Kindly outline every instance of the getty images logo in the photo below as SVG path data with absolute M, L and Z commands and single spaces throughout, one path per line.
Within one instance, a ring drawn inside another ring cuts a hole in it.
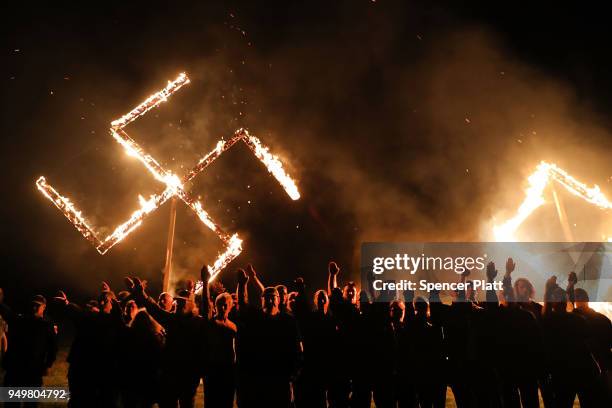
M 386 271 L 405 271 L 414 274 L 419 270 L 427 271 L 430 270 L 444 270 L 449 271 L 451 270 L 458 274 L 461 274 L 468 270 L 483 270 L 485 267 L 486 254 L 478 257 L 454 257 L 426 256 L 422 254 L 419 256 L 412 256 L 406 253 L 402 254 L 398 253 L 391 257 L 373 257 L 372 272 L 375 274 L 381 274 Z

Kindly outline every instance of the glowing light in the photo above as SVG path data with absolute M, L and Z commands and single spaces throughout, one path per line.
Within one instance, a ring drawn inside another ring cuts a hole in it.
M 62 212 L 83 236 L 97 247 L 100 243 L 93 229 L 81 214 L 81 212 L 77 210 L 69 199 L 60 195 L 54 188 L 47 183 L 45 177 L 41 176 L 36 182 L 37 187 L 48 199 L 52 201 L 57 208 Z
M 496 241 L 516 241 L 515 234 L 522 223 L 538 208 L 546 202 L 543 196 L 544 188 L 552 181 L 556 181 L 572 194 L 602 209 L 612 209 L 612 204 L 605 196 L 597 185 L 590 187 L 580 182 L 563 170 L 554 164 L 545 162 L 541 162 L 533 173 L 528 178 L 528 187 L 525 191 L 525 198 L 519 207 L 515 216 L 511 218 L 502 224 L 494 226 L 493 230 L 494 236 Z
M 612 303 L 608 302 L 589 302 L 589 306 L 596 311 L 605 315 L 609 318 L 612 319 Z
M 278 157 L 270 153 L 268 148 L 262 144 L 258 138 L 254 136 L 250 136 L 246 130 L 244 130 L 244 140 L 254 153 L 283 187 L 289 196 L 294 200 L 300 199 L 300 194 L 294 181 L 285 171 L 281 162 Z
M 125 127 L 138 118 L 167 100 L 171 95 L 190 82 L 190 81 L 185 73 L 181 73 L 174 81 L 169 81 L 166 87 L 150 96 L 131 111 L 115 121 L 111 122 L 111 126 L 116 129 L 120 129 Z
M 201 158 L 194 168 L 181 179 L 176 175 L 166 170 L 152 156 L 148 154 L 123 130 L 126 126 L 167 100 L 173 94 L 189 82 L 187 75 L 182 73 L 173 81 L 169 82 L 165 88 L 149 97 L 134 109 L 119 119 L 112 122 L 110 131 L 112 136 L 124 149 L 127 154 L 138 159 L 153 176 L 157 180 L 166 186 L 162 194 L 152 195 L 148 200 L 139 195 L 140 207 L 128 219 L 105 238 L 101 240 L 95 231 L 68 198 L 62 196 L 41 176 L 36 183 L 38 188 L 66 217 L 84 237 L 94 244 L 99 253 L 103 254 L 141 225 L 144 219 L 172 197 L 178 197 L 195 212 L 201 222 L 214 232 L 225 243 L 225 249 L 210 267 L 212 281 L 242 250 L 242 240 L 235 234 L 231 236 L 223 231 L 203 208 L 202 204 L 193 198 L 185 191 L 183 186 L 199 174 L 224 152 L 240 140 L 244 141 L 268 170 L 279 182 L 293 201 L 300 197 L 296 184 L 286 173 L 280 160 L 254 136 L 250 136 L 246 130 L 240 128 L 228 141 L 220 140 L 213 150 Z

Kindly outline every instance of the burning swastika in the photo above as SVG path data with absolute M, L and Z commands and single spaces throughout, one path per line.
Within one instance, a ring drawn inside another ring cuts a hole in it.
M 108 236 L 101 238 L 69 199 L 61 195 L 42 176 L 35 182 L 38 188 L 66 217 L 84 237 L 92 243 L 100 254 L 104 254 L 143 223 L 145 219 L 168 200 L 176 196 L 194 211 L 202 223 L 216 234 L 224 243 L 225 249 L 209 268 L 212 281 L 242 250 L 242 241 L 237 234 L 230 235 L 221 229 L 204 209 L 201 203 L 188 194 L 184 189 L 184 185 L 192 180 L 223 153 L 239 141 L 243 141 L 281 185 L 293 201 L 299 199 L 300 195 L 294 180 L 286 173 L 279 158 L 271 153 L 267 147 L 262 144 L 260 140 L 243 129 L 238 129 L 229 140 L 219 140 L 215 148 L 200 159 L 193 169 L 181 178 L 162 167 L 160 163 L 142 149 L 125 131 L 125 127 L 165 101 L 182 87 L 190 82 L 186 74 L 182 73 L 173 81 L 169 82 L 165 88 L 152 95 L 130 112 L 111 123 L 110 133 L 129 155 L 137 158 L 156 179 L 165 185 L 165 189 L 159 194 L 151 196 L 148 200 L 139 195 L 140 208 L 133 212 L 129 219 L 115 228 Z
M 546 186 L 553 181 L 559 184 L 572 194 L 601 209 L 608 210 L 612 210 L 612 203 L 605 196 L 597 185 L 590 187 L 577 180 L 565 171 L 554 164 L 542 161 L 528 178 L 529 185 L 525 192 L 525 197 L 518 209 L 515 216 L 509 219 L 502 224 L 494 226 L 493 231 L 496 241 L 516 241 L 515 233 L 524 221 L 538 208 L 546 202 L 543 197 Z M 607 238 L 612 243 L 612 236 Z

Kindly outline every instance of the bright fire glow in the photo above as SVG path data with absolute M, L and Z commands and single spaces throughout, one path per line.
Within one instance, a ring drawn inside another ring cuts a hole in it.
M 612 319 L 612 303 L 608 302 L 589 302 L 589 306 L 596 311 L 605 315 L 609 318 Z
M 282 163 L 278 158 L 278 157 L 270 153 L 268 148 L 262 144 L 260 140 L 257 137 L 248 135 L 248 131 L 244 131 L 245 138 L 243 139 L 247 145 L 251 148 L 257 158 L 265 165 L 268 170 L 277 180 L 283 187 L 292 200 L 296 200 L 300 198 L 300 194 L 294 181 L 291 177 L 287 175 L 283 167 Z
M 113 129 L 122 129 L 139 117 L 142 116 L 150 110 L 158 106 L 163 102 L 167 101 L 168 97 L 169 97 L 183 86 L 189 83 L 190 81 L 185 73 L 181 73 L 174 81 L 169 81 L 166 87 L 150 96 L 131 111 L 120 118 L 110 123 Z
M 278 181 L 292 199 L 297 200 L 300 195 L 294 180 L 286 173 L 278 157 L 269 152 L 269 148 L 265 146 L 254 136 L 250 136 L 246 130 L 240 128 L 228 141 L 220 140 L 212 151 L 199 160 L 195 167 L 181 179 L 176 175 L 166 170 L 153 157 L 148 154 L 123 130 L 126 126 L 167 100 L 171 95 L 190 82 L 186 74 L 182 73 L 173 81 L 169 82 L 165 88 L 149 97 L 134 109 L 119 119 L 112 122 L 110 131 L 112 136 L 124 149 L 127 154 L 138 159 L 156 179 L 166 186 L 161 194 L 151 196 L 148 200 L 139 195 L 140 208 L 133 212 L 129 219 L 118 227 L 103 240 L 99 239 L 95 231 L 68 198 L 62 196 L 41 176 L 36 183 L 38 188 L 66 217 L 84 237 L 94 244 L 99 253 L 103 254 L 141 225 L 144 219 L 172 197 L 178 197 L 197 214 L 198 218 L 222 240 L 226 247 L 209 268 L 212 281 L 242 250 L 242 240 L 235 234 L 230 236 L 217 225 L 203 208 L 200 202 L 190 197 L 183 186 L 206 168 L 224 152 L 240 140 L 244 141 L 268 170 Z
M 494 226 L 493 230 L 496 241 L 506 242 L 515 241 L 515 233 L 522 223 L 539 207 L 545 203 L 543 195 L 545 187 L 552 181 L 556 181 L 565 188 L 569 192 L 602 209 L 612 209 L 612 203 L 606 198 L 597 185 L 590 187 L 580 182 L 554 164 L 545 162 L 541 162 L 536 169 L 528 178 L 529 185 L 525 192 L 525 198 L 519 207 L 515 216 L 511 218 L 501 225 Z M 608 237 L 608 242 L 612 239 Z

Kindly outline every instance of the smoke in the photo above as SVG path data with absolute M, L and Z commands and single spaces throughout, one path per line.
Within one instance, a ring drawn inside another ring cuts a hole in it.
M 307 222 L 315 225 L 314 248 L 329 244 L 339 250 L 354 272 L 357 263 L 360 243 L 370 241 L 447 241 L 491 239 L 491 219 L 511 214 L 521 201 L 525 178 L 541 160 L 551 160 L 588 180 L 605 180 L 609 169 L 607 132 L 593 124 L 598 120 L 573 96 L 570 88 L 511 56 L 493 33 L 473 27 L 416 40 L 420 58 L 393 65 L 398 39 L 393 27 L 375 33 L 368 41 L 376 46 L 343 47 L 347 32 L 322 44 L 316 39 L 299 47 L 281 48 L 265 55 L 249 55 L 240 73 L 251 78 L 242 80 L 244 97 L 237 122 L 257 133 L 296 170 L 302 184 L 304 205 L 315 212 Z M 246 197 L 261 201 L 258 193 L 227 187 L 233 180 L 219 188 L 218 179 L 203 188 L 224 202 L 244 203 Z M 222 83 L 235 83 L 227 76 L 229 61 L 212 59 L 192 68 L 203 77 L 210 75 Z M 556 219 L 548 216 L 551 232 L 545 234 L 546 226 L 531 227 L 530 240 L 562 239 Z M 573 220 L 599 226 L 597 209 L 586 210 L 578 204 Z M 235 169 L 235 161 L 227 159 L 220 164 L 226 174 Z M 206 127 L 196 124 L 190 134 L 204 134 Z M 589 231 L 581 239 L 600 240 Z M 282 207 L 292 205 L 287 199 L 279 211 L 291 213 Z M 254 161 L 242 154 L 240 161 Z M 324 270 L 324 263 L 319 261 L 318 270 Z
M 228 232 L 241 234 L 246 249 L 228 270 L 252 262 L 268 282 L 289 281 L 303 274 L 314 288 L 324 282 L 326 261 L 336 259 L 344 266 L 345 278 L 357 276 L 360 243 L 368 241 L 451 241 L 489 239 L 490 220 L 511 215 L 521 200 L 525 178 L 541 160 L 552 161 L 587 183 L 610 183 L 610 136 L 586 102 L 577 99 L 569 86 L 514 56 L 494 33 L 476 25 L 450 24 L 436 31 L 407 26 L 394 8 L 355 6 L 348 17 L 341 11 L 350 6 L 344 3 L 316 24 L 304 17 L 284 26 L 270 27 L 246 11 L 213 15 L 211 25 L 171 30 L 196 17 L 181 15 L 171 27 L 137 34 L 143 50 L 116 50 L 116 60 L 127 61 L 132 77 L 117 63 L 103 72 L 93 67 L 82 68 L 81 90 L 97 103 L 89 108 L 93 122 L 81 130 L 73 127 L 84 107 L 63 104 L 32 119 L 45 121 L 57 137 L 42 142 L 36 149 L 46 149 L 61 161 L 77 152 L 68 172 L 51 159 L 36 164 L 36 172 L 55 172 L 54 182 L 98 225 L 115 225 L 135 208 L 138 193 L 147 196 L 161 188 L 137 162 L 126 157 L 106 132 L 108 124 L 185 69 L 193 81 L 167 103 L 126 130 L 167 167 L 182 175 L 222 137 L 229 138 L 238 127 L 246 127 L 284 160 L 302 192 L 301 200 L 292 202 L 245 146 L 235 145 L 189 186 L 215 220 Z M 73 278 L 77 287 L 106 276 L 117 282 L 125 274 L 141 274 L 157 285 L 164 260 L 168 206 L 162 208 L 128 239 L 100 258 L 49 205 L 30 193 L 30 211 L 48 227 L 37 237 L 23 237 L 23 242 L 48 261 L 62 279 Z M 222 245 L 179 201 L 175 246 L 174 282 L 197 278 L 201 264 L 212 262 Z M 593 216 L 579 203 L 568 202 L 570 218 L 591 226 Z M 545 226 L 526 226 L 535 241 Z M 422 10 L 415 9 L 408 23 L 418 20 Z M 84 84 L 97 75 L 105 82 Z M 168 46 L 162 59 L 158 41 Z M 543 235 L 548 239 L 559 231 L 552 229 Z M 77 148 L 68 143 L 77 134 Z M 232 283 L 231 271 L 222 277 Z M 42 124 L 33 129 L 43 134 Z M 76 98 L 76 86 L 69 95 Z

